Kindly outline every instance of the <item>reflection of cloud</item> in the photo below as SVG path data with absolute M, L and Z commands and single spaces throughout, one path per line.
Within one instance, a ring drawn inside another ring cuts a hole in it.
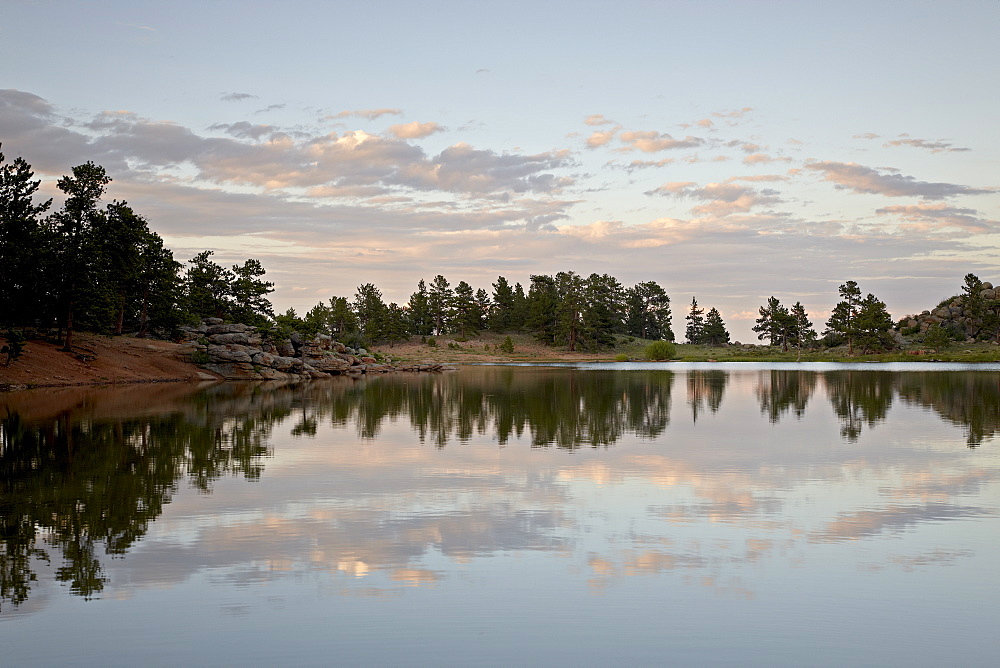
M 832 542 L 873 537 L 882 533 L 898 534 L 918 524 L 993 515 L 991 511 L 981 508 L 959 506 L 941 503 L 932 503 L 923 505 L 901 506 L 894 506 L 878 510 L 866 510 L 848 513 L 841 513 L 838 518 L 828 523 L 824 529 L 813 533 L 810 537 L 810 542 Z

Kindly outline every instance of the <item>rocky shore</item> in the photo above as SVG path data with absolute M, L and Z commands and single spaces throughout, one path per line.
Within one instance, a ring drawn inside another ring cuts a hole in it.
M 391 359 L 379 360 L 364 349 L 354 349 L 321 334 L 307 340 L 294 332 L 284 341 L 250 325 L 235 323 L 227 324 L 217 318 L 207 318 L 197 327 L 183 328 L 183 340 L 193 345 L 192 359 L 203 368 L 228 380 L 287 380 L 328 377 L 332 375 L 356 375 L 395 372 L 436 372 L 453 368 L 436 362 L 399 364 L 393 364 Z

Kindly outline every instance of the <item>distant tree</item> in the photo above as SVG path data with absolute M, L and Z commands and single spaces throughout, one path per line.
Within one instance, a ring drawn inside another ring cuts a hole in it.
M 154 232 L 149 232 L 144 236 L 140 249 L 140 257 L 136 291 L 138 301 L 137 326 L 139 336 L 144 337 L 148 335 L 151 326 L 160 326 L 172 329 L 181 323 L 182 317 L 183 292 L 181 279 L 179 275 L 181 264 L 174 260 L 173 253 L 164 246 L 162 238 Z
M 685 336 L 688 342 L 692 344 L 700 344 L 704 343 L 704 332 L 705 326 L 704 309 L 699 307 L 695 297 L 692 297 L 689 313 L 685 318 L 687 322 Z
M 319 302 L 308 311 L 302 319 L 303 323 L 300 333 L 311 338 L 319 334 L 330 335 L 330 318 L 331 312 L 329 307 L 323 302 Z
M 559 300 L 555 279 L 549 275 L 530 275 L 531 282 L 526 301 L 526 313 L 525 328 L 529 331 L 540 341 L 550 345 L 556 343 L 558 322 L 556 316 Z
M 34 174 L 29 164 L 19 156 L 13 163 L 5 163 L 4 155 L 0 151 L 0 325 L 26 324 L 42 317 L 45 311 L 46 294 L 52 291 L 44 282 L 45 261 L 50 249 L 50 242 L 42 216 L 50 207 L 52 199 L 35 203 L 35 197 L 41 182 L 33 178 Z
M 63 350 L 71 350 L 73 334 L 75 326 L 74 320 L 81 296 L 91 286 L 93 269 L 91 247 L 95 240 L 93 236 L 94 229 L 102 223 L 103 213 L 97 206 L 111 180 L 103 168 L 91 162 L 72 168 L 73 176 L 65 176 L 57 182 L 57 186 L 66 196 L 62 209 L 50 216 L 50 224 L 55 236 L 56 256 L 61 276 L 58 293 L 64 316 L 63 325 L 65 333 Z
M 439 335 L 447 331 L 450 326 L 453 313 L 453 302 L 454 296 L 449 282 L 443 275 L 436 275 L 431 284 L 428 296 L 428 306 L 435 334 Z
M 329 304 L 329 320 L 332 336 L 340 342 L 349 335 L 357 332 L 359 326 L 357 317 L 349 301 L 346 297 L 335 297 L 330 297 Z
M 383 338 L 392 346 L 397 342 L 407 340 L 410 334 L 408 322 L 408 317 L 404 309 L 395 303 L 390 303 L 385 310 L 385 322 L 383 332 Z
M 429 294 L 424 280 L 420 279 L 418 282 L 417 290 L 411 294 L 408 305 L 409 330 L 417 335 L 424 336 L 432 334 L 434 329 L 434 324 L 430 309 Z
M 615 277 L 605 274 L 600 275 L 593 273 L 585 280 L 585 307 L 582 315 L 584 344 L 592 351 L 615 346 L 615 335 L 624 331 L 624 289 Z
M 475 301 L 477 313 L 476 328 L 478 332 L 487 328 L 487 318 L 492 306 L 492 302 L 488 293 L 482 288 L 478 288 L 475 294 Z
M 452 319 L 452 328 L 458 332 L 463 339 L 477 334 L 480 320 L 479 308 L 476 302 L 473 287 L 463 280 L 458 283 L 453 292 L 452 303 L 453 314 Z
M 834 308 L 827 323 L 828 332 L 839 334 L 846 338 L 849 348 L 849 355 L 853 355 L 855 340 L 858 332 L 856 320 L 861 303 L 861 293 L 860 289 L 855 281 L 848 281 L 839 287 L 839 293 L 842 299 Z
M 771 345 L 781 345 L 783 351 L 787 351 L 789 342 L 795 335 L 795 318 L 789 313 L 788 309 L 781 304 L 779 300 L 772 296 L 766 305 L 759 308 L 760 318 L 756 319 L 756 324 L 752 329 L 758 333 L 758 339 L 768 338 Z
M 704 343 L 710 346 L 720 346 L 730 342 L 730 335 L 722 319 L 721 315 L 717 309 L 713 307 L 707 313 L 702 337 Z
M 185 284 L 188 310 L 195 316 L 200 318 L 209 317 L 223 318 L 227 310 L 230 287 L 234 277 L 230 271 L 211 260 L 214 250 L 204 250 L 189 261 L 185 276 Z
M 274 290 L 274 283 L 265 281 L 261 278 L 266 272 L 261 263 L 255 259 L 247 259 L 242 265 L 234 264 L 230 275 L 232 277 L 228 292 L 229 300 L 229 316 L 236 321 L 259 326 L 264 326 L 273 315 L 272 305 L 266 296 Z
M 583 312 L 586 306 L 585 295 L 585 283 L 582 277 L 573 272 L 558 272 L 555 277 L 555 285 L 557 297 L 556 309 L 557 329 L 557 335 L 567 343 L 570 351 L 575 351 L 583 326 Z
M 374 284 L 366 283 L 357 288 L 354 300 L 354 311 L 357 317 L 360 333 L 370 342 L 383 339 L 386 306 L 383 301 L 381 292 Z
M 671 314 L 669 297 L 663 288 L 654 281 L 639 283 L 626 291 L 625 298 L 627 307 L 626 324 L 626 331 L 631 336 L 645 339 L 674 341 L 674 334 L 671 328 Z
M 866 353 L 890 350 L 895 347 L 895 342 L 891 332 L 893 328 L 893 323 L 884 303 L 877 299 L 873 294 L 869 293 L 859 306 L 855 321 L 855 330 L 856 342 Z
M 515 330 L 516 311 L 515 296 L 514 290 L 505 277 L 499 276 L 496 283 L 491 284 L 493 288 L 492 305 L 487 320 L 487 328 L 491 331 L 499 333 Z
M 813 343 L 817 339 L 817 334 L 813 328 L 813 324 L 809 319 L 803 305 L 797 301 L 791 309 L 790 315 L 794 324 L 793 328 L 792 341 L 798 351 L 800 357 L 802 347 Z

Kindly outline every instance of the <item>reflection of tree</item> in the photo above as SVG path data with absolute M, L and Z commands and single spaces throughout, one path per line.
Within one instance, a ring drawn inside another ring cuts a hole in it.
M 713 414 L 717 412 L 721 406 L 722 399 L 729 377 L 726 371 L 692 371 L 688 373 L 687 378 L 688 402 L 691 407 L 693 420 L 696 423 L 699 415 L 707 407 Z
M 893 399 L 894 380 L 897 376 L 888 372 L 872 371 L 858 371 L 848 370 L 827 372 L 823 373 L 824 383 L 835 412 L 842 421 L 841 435 L 849 441 L 854 443 L 859 438 L 863 425 L 867 424 L 870 428 L 884 420 Z
M 806 406 L 816 387 L 816 374 L 812 372 L 796 370 L 771 370 L 765 378 L 762 374 L 758 381 L 756 391 L 760 405 L 761 413 L 767 415 L 772 424 L 777 423 L 784 414 L 793 408 L 795 418 L 801 418 L 805 411 Z
M 209 492 L 213 480 L 228 474 L 242 474 L 251 479 L 260 476 L 271 426 L 288 413 L 270 401 L 254 401 L 252 385 L 216 387 L 163 415 L 95 417 L 92 409 L 101 402 L 100 391 L 95 391 L 75 405 L 45 419 L 27 420 L 10 411 L 0 417 L 0 600 L 19 604 L 28 598 L 36 560 L 48 561 L 52 548 L 62 554 L 63 564 L 56 572 L 57 579 L 68 584 L 72 592 L 89 598 L 102 590 L 106 580 L 97 547 L 112 555 L 124 554 L 145 532 L 171 498 L 178 480 L 186 475 L 196 487 Z M 243 413 L 230 413 L 238 405 Z
M 983 440 L 995 436 L 1000 430 L 1000 382 L 995 372 L 969 372 L 961 373 L 919 372 L 915 373 L 900 374 L 899 389 L 900 398 L 907 403 L 933 409 L 943 418 L 964 428 L 967 436 L 967 443 L 970 448 L 978 447 Z
M 501 446 L 527 432 L 534 446 L 552 445 L 572 449 L 587 444 L 595 447 L 612 444 L 628 431 L 644 437 L 656 437 L 668 424 L 673 373 L 668 371 L 641 371 L 622 373 L 582 373 L 570 370 L 502 368 L 464 372 L 461 376 L 396 375 L 362 380 L 351 386 L 310 385 L 302 391 L 327 394 L 309 403 L 311 409 L 303 413 L 299 424 L 325 421 L 329 413 L 335 425 L 353 419 L 362 438 L 376 438 L 385 420 L 407 415 L 418 440 L 443 447 L 452 439 L 465 443 L 477 434 L 493 433 Z

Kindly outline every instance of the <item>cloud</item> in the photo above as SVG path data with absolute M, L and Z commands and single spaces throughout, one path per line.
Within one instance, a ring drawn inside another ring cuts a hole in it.
M 973 188 L 963 185 L 917 181 L 913 176 L 905 176 L 888 169 L 886 174 L 875 169 L 854 163 L 847 163 L 823 161 L 807 163 L 804 168 L 823 173 L 824 180 L 833 182 L 837 189 L 867 194 L 879 194 L 891 197 L 917 197 L 934 200 L 960 195 L 976 195 L 993 193 L 994 189 Z
M 614 124 L 614 122 L 606 118 L 601 114 L 595 114 L 587 117 L 584 121 L 585 124 L 591 126 L 597 126 L 609 124 Z
M 921 139 L 898 139 L 889 141 L 883 144 L 883 147 L 910 146 L 931 151 L 932 153 L 949 152 L 964 152 L 972 150 L 968 148 L 956 147 L 951 143 L 944 140 L 933 141 Z
M 670 182 L 646 194 L 655 194 L 697 199 L 707 203 L 692 207 L 693 212 L 700 215 L 725 216 L 735 213 L 745 213 L 757 206 L 767 206 L 780 203 L 777 191 L 768 189 L 759 191 L 753 188 L 738 185 L 734 183 L 711 183 L 701 187 L 692 182 Z
M 287 105 L 283 103 L 278 103 L 272 104 L 264 108 L 258 110 L 254 113 L 258 114 L 267 113 L 271 111 L 279 110 L 285 108 Z
M 741 118 L 747 113 L 754 109 L 751 107 L 744 107 L 740 109 L 722 112 L 714 112 L 712 115 L 716 117 L 723 118 Z
M 608 131 L 594 131 L 586 141 L 586 147 L 593 149 L 606 145 L 612 140 L 618 131 L 619 127 Z
M 767 164 L 775 162 L 791 162 L 791 158 L 785 157 L 773 157 L 764 153 L 754 153 L 745 157 L 742 162 L 747 165 L 762 164 Z
M 230 93 L 225 93 L 220 95 L 220 100 L 225 101 L 240 101 L 250 99 L 256 99 L 258 96 L 246 93 L 238 92 L 232 92 Z
M 434 122 L 430 122 L 420 123 L 415 121 L 407 124 L 399 124 L 390 126 L 389 131 L 398 138 L 403 139 L 414 139 L 423 138 L 435 133 L 444 131 L 446 129 Z
M 370 120 L 375 120 L 386 115 L 403 115 L 403 110 L 395 108 L 380 108 L 378 109 L 348 110 L 342 111 L 334 115 L 325 117 L 325 119 L 338 119 L 352 117 L 364 118 Z
M 220 130 L 232 136 L 239 138 L 249 138 L 255 140 L 259 140 L 263 137 L 271 137 L 282 133 L 273 126 L 260 124 L 252 124 L 246 121 L 241 121 L 233 124 L 218 123 L 209 126 L 208 130 Z
M 877 215 L 896 216 L 911 223 L 904 228 L 910 231 L 933 233 L 956 229 L 972 234 L 989 232 L 999 225 L 1000 221 L 981 218 L 978 211 L 974 209 L 951 207 L 941 202 L 940 204 L 922 204 L 903 206 L 888 206 L 876 210 Z
M 868 132 L 868 133 L 853 135 L 853 138 L 864 139 L 875 139 L 880 137 L 880 135 L 874 133 Z
M 698 147 L 704 144 L 704 140 L 693 136 L 688 136 L 683 139 L 676 139 L 666 133 L 660 133 L 656 131 L 627 131 L 620 134 L 619 139 L 627 146 L 617 150 L 624 151 L 638 150 L 649 153 L 666 150 Z

